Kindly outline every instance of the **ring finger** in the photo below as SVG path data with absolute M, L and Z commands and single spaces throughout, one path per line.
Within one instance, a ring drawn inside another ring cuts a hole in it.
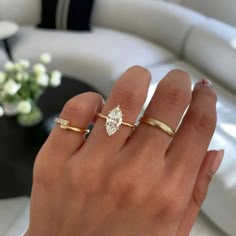
M 165 78 L 160 82 L 144 114 L 144 117 L 149 118 L 160 121 L 171 127 L 172 129 L 176 129 L 180 121 L 183 114 L 190 102 L 191 98 L 191 84 L 189 76 L 186 72 L 179 70 L 173 70 L 167 74 Z M 152 142 L 154 146 L 159 148 L 159 152 L 164 153 L 166 151 L 171 139 L 171 137 L 161 129 L 142 123 L 140 123 L 133 136 L 132 141 L 135 146 L 138 143 Z

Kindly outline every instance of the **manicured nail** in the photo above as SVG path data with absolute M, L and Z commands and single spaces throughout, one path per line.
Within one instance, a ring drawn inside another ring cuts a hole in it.
M 204 78 L 200 80 L 195 84 L 198 85 L 203 85 L 208 86 L 212 86 L 212 82 L 209 80 L 205 78 Z
M 211 175 L 215 174 L 219 168 L 221 163 L 223 159 L 224 154 L 224 150 L 219 150 L 216 155 L 211 165 L 210 172 Z

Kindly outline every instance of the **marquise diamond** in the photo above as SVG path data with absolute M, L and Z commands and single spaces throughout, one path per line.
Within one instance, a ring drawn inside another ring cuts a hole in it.
M 109 112 L 108 116 L 107 117 L 105 127 L 106 125 L 106 130 L 109 136 L 113 135 L 114 134 L 118 131 L 120 126 L 122 123 L 122 117 L 123 115 L 121 110 L 119 106 L 116 107 L 116 108 Z

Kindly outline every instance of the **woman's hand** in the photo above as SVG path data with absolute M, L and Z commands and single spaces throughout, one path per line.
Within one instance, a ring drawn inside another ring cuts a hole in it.
M 216 95 L 208 82 L 203 80 L 196 84 L 193 93 L 191 89 L 191 84 L 188 74 L 179 70 L 174 70 L 169 73 L 159 84 L 153 97 L 144 115 L 161 121 L 176 130 L 185 111 L 189 107 L 173 139 L 166 133 L 155 127 L 140 123 L 133 133 L 131 128 L 121 124 L 119 131 L 112 136 L 108 136 L 105 126 L 105 119 L 97 118 L 94 128 L 87 140 L 79 133 L 62 129 L 56 125 L 37 157 L 34 168 L 34 177 L 31 201 L 30 225 L 26 235 L 31 236 L 123 236 L 159 236 L 188 235 L 194 221 L 205 196 L 210 177 L 217 169 L 222 159 L 222 152 L 206 152 L 216 126 Z M 135 122 L 141 110 L 147 95 L 150 78 L 150 73 L 145 69 L 137 66 L 129 69 L 116 83 L 105 105 L 101 96 L 94 93 L 85 93 L 70 100 L 65 106 L 60 117 L 69 121 L 72 126 L 86 128 L 98 112 L 107 116 L 110 111 L 119 105 L 124 115 L 123 120 L 131 124 Z

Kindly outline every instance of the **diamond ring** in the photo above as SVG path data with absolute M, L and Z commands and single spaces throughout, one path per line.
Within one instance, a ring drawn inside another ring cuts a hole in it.
M 62 129 L 68 130 L 76 132 L 83 134 L 87 134 L 91 131 L 90 130 L 82 128 L 81 128 L 70 126 L 69 125 L 70 122 L 67 120 L 66 120 L 59 118 L 55 118 L 54 122 L 55 120 L 55 124 L 56 123 L 60 125 L 59 127 Z
M 111 136 L 117 132 L 118 131 L 119 131 L 120 126 L 123 125 L 131 128 L 135 128 L 137 126 L 123 121 L 122 117 L 124 116 L 122 113 L 122 112 L 119 105 L 111 111 L 109 112 L 108 116 L 106 116 L 100 113 L 97 113 L 96 115 L 101 118 L 106 119 L 106 123 L 105 124 L 106 130 L 108 135 Z

